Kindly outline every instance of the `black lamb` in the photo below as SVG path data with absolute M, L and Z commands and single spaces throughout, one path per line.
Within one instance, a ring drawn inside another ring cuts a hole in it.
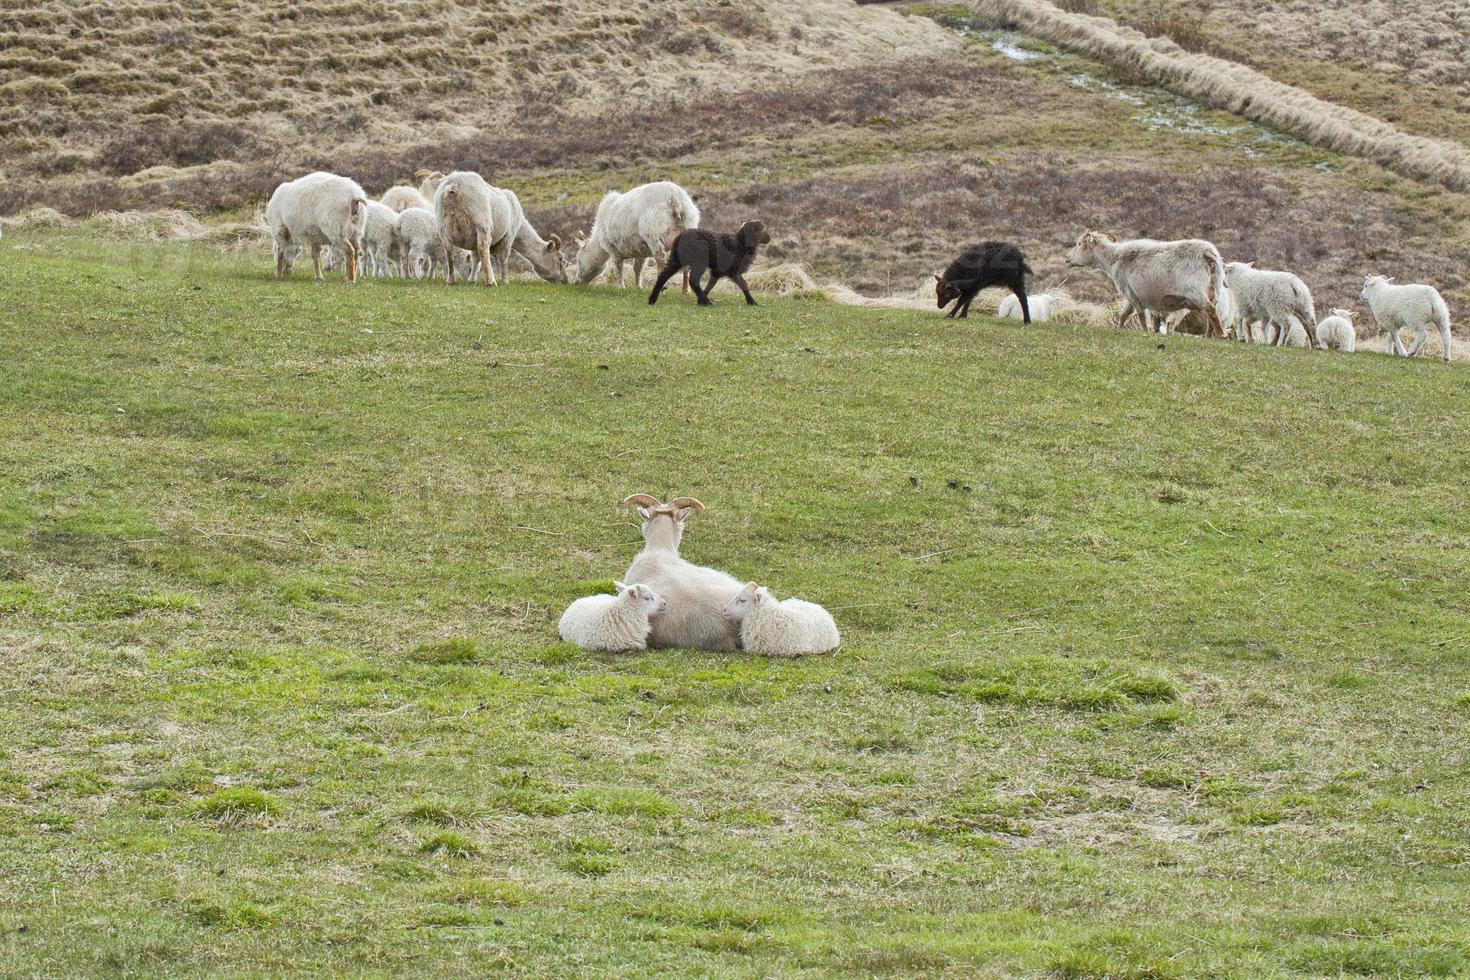
M 966 318 L 971 303 L 978 292 L 986 287 L 1006 286 L 1017 296 L 1023 312 L 1023 323 L 1031 323 L 1024 276 L 1032 273 L 1020 249 L 1006 242 L 987 241 L 966 250 L 948 266 L 942 276 L 935 275 L 938 305 L 941 310 L 952 301 L 956 303 L 946 316 Z
M 770 237 L 761 221 L 752 220 L 744 223 L 736 234 L 717 235 L 702 229 L 688 229 L 678 235 L 671 248 L 669 260 L 657 279 L 649 298 L 650 305 L 655 304 L 667 281 L 682 269 L 687 268 L 690 283 L 698 298 L 699 305 L 710 305 L 709 293 L 720 278 L 728 278 L 740 288 L 748 305 L 757 305 L 743 277 L 755 259 L 758 246 L 770 242 Z M 702 287 L 700 281 L 707 268 L 711 274 L 708 283 Z

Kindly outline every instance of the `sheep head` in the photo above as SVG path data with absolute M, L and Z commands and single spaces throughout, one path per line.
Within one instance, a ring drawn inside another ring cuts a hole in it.
M 1357 311 L 1337 308 L 1331 310 L 1331 314 L 1352 321 L 1357 315 Z
M 1105 244 L 1111 244 L 1117 241 L 1116 236 L 1103 231 L 1089 229 L 1084 231 L 1074 246 L 1066 255 L 1066 261 L 1069 266 L 1079 267 L 1093 265 L 1097 262 L 1097 250 Z
M 753 219 L 743 223 L 738 234 L 742 245 L 753 252 L 758 245 L 770 243 L 771 238 L 762 221 Z
M 722 615 L 725 619 L 740 620 L 758 601 L 758 597 L 764 590 L 755 581 L 746 584 L 727 604 L 722 611 Z
M 649 494 L 638 493 L 625 498 L 623 505 L 636 507 L 643 521 L 643 532 L 646 543 L 653 545 L 656 539 L 660 546 L 677 548 L 686 519 L 692 512 L 705 510 L 704 504 L 692 497 L 674 498 L 665 505 Z M 673 529 L 673 541 L 667 539 L 667 526 L 657 519 L 667 517 Z

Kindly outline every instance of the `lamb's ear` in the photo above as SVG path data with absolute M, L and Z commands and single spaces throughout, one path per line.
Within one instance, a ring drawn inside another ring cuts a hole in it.
M 629 591 L 629 586 L 622 582 L 615 580 L 615 588 L 618 595 L 623 595 Z
M 938 274 L 934 274 L 933 278 L 938 284 L 943 282 L 942 276 Z

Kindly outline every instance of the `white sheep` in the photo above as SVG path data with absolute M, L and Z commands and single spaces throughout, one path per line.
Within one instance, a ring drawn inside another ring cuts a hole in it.
M 623 579 L 630 584 L 648 584 L 667 601 L 667 610 L 654 621 L 648 641 L 650 647 L 679 647 L 730 652 L 739 648 L 738 624 L 722 616 L 725 605 L 743 588 L 738 580 L 720 571 L 690 563 L 679 555 L 679 545 L 687 516 L 705 508 L 697 499 L 684 497 L 663 504 L 648 494 L 633 494 L 623 502 L 637 507 L 641 516 L 644 547 L 630 565 Z
M 424 200 L 432 202 L 434 196 L 440 183 L 446 178 L 442 172 L 425 169 L 419 169 L 414 176 L 421 181 L 418 189 L 420 195 Z
M 1356 332 L 1353 322 L 1356 312 L 1344 309 L 1333 309 L 1330 315 L 1318 324 L 1316 334 L 1319 346 L 1323 349 L 1338 349 L 1345 353 L 1355 352 Z
M 265 215 L 272 232 L 277 278 L 291 274 L 297 249 L 307 246 L 312 256 L 316 280 L 322 280 L 322 250 L 330 246 L 339 249 L 343 255 L 346 277 L 349 282 L 357 282 L 368 199 L 361 187 L 350 179 L 326 172 L 315 172 L 277 186 L 268 203 Z
M 673 239 L 682 231 L 699 227 L 700 213 L 691 196 L 679 185 L 669 181 L 659 181 L 641 185 L 625 193 L 610 190 L 600 202 L 590 235 L 578 234 L 577 283 L 586 284 L 600 275 L 610 261 L 615 264 L 619 285 L 626 286 L 624 262 L 632 260 L 634 287 L 640 287 L 643 263 L 650 258 L 660 264 Z
M 646 649 L 651 628 L 650 618 L 667 609 L 667 602 L 647 585 L 615 582 L 616 595 L 599 594 L 576 599 L 565 611 L 560 619 L 558 628 L 561 639 L 589 650 L 615 652 Z
M 1048 294 L 1034 294 L 1028 296 L 1028 304 L 1032 323 L 1046 322 L 1055 315 L 1057 303 L 1056 298 Z M 1004 319 L 1025 320 L 1018 297 L 1008 293 L 999 304 L 996 316 Z
M 1241 340 L 1252 340 L 1252 324 L 1259 322 L 1264 324 L 1265 342 L 1279 346 L 1292 342 L 1290 338 L 1293 325 L 1301 327 L 1312 345 L 1317 321 L 1311 292 L 1300 278 L 1288 272 L 1256 270 L 1252 263 L 1231 262 L 1226 265 L 1226 278 L 1239 308 L 1242 326 Z
M 393 254 L 398 250 L 398 228 L 399 214 L 387 205 L 377 201 L 369 201 L 366 206 L 366 216 L 362 244 L 368 275 L 385 276 L 394 268 L 392 261 Z
M 1431 286 L 1419 284 L 1396 285 L 1391 278 L 1380 276 L 1366 276 L 1360 296 L 1368 304 L 1376 322 L 1390 336 L 1390 355 L 1414 357 L 1423 346 L 1430 326 L 1437 327 L 1440 335 L 1444 362 L 1450 362 L 1452 339 L 1449 310 L 1443 297 Z M 1399 331 L 1405 328 L 1414 329 L 1415 336 L 1406 352 L 1400 340 Z
M 1218 297 L 1226 285 L 1223 262 L 1214 244 L 1202 240 L 1158 241 L 1147 239 L 1123 241 L 1106 232 L 1087 230 L 1066 256 L 1067 263 L 1074 267 L 1091 266 L 1105 273 L 1114 283 L 1123 300 L 1120 326 L 1125 326 L 1130 316 L 1137 312 L 1145 330 L 1152 330 L 1151 315 L 1166 315 L 1182 310 L 1198 311 L 1206 318 L 1206 336 L 1225 336 L 1224 326 L 1219 322 Z
M 431 200 L 418 189 L 408 185 L 396 185 L 386 191 L 380 199 L 382 203 L 398 213 L 414 207 L 431 210 L 432 206 Z
M 487 286 L 506 276 L 506 262 L 513 249 L 528 260 L 541 278 L 564 283 L 567 277 L 561 260 L 559 238 L 542 239 L 526 219 L 518 197 L 512 192 L 489 185 L 476 172 L 458 171 L 444 177 L 435 193 L 434 207 L 439 229 L 439 247 L 446 260 L 446 276 L 451 285 L 455 280 L 455 264 L 448 262 L 449 250 L 456 247 L 473 251 Z
M 840 638 L 834 619 L 828 611 L 817 604 L 793 598 L 777 602 L 767 589 L 751 581 L 724 607 L 723 616 L 739 623 L 741 646 L 747 651 L 772 656 L 790 657 L 826 652 L 840 645 Z

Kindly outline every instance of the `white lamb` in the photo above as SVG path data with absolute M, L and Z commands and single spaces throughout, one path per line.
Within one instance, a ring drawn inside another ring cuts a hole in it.
M 680 556 L 679 547 L 685 522 L 690 513 L 705 508 L 695 498 L 677 498 L 664 505 L 648 494 L 632 494 L 623 503 L 636 506 L 643 520 L 644 548 L 634 559 L 623 579 L 629 583 L 648 584 L 668 601 L 667 611 L 654 622 L 648 641 L 651 647 L 679 647 L 728 652 L 739 648 L 738 624 L 722 616 L 725 605 L 742 589 L 739 581 L 720 571 L 690 563 Z
M 1367 276 L 1360 296 L 1368 304 L 1376 322 L 1389 335 L 1391 356 L 1415 357 L 1424 345 L 1430 325 L 1437 327 L 1441 338 L 1443 360 L 1450 363 L 1452 339 L 1449 310 L 1442 296 L 1431 286 L 1419 284 L 1396 285 L 1391 278 L 1380 276 Z M 1406 352 L 1400 340 L 1399 331 L 1405 328 L 1414 329 L 1414 339 Z
M 643 263 L 650 258 L 660 264 L 673 239 L 682 231 L 699 227 L 701 215 L 691 196 L 681 186 L 669 181 L 660 181 L 642 185 L 624 193 L 609 191 L 599 203 L 591 235 L 577 235 L 581 246 L 577 254 L 577 283 L 589 283 L 603 272 L 609 261 L 615 263 L 620 287 L 625 285 L 624 262 L 632 259 L 634 287 L 640 287 Z
M 593 651 L 619 652 L 646 649 L 651 628 L 650 618 L 664 611 L 668 604 L 649 586 L 640 584 L 628 585 L 617 581 L 615 595 L 600 594 L 576 599 L 565 611 L 559 621 L 559 635 L 563 640 Z
M 1353 322 L 1356 312 L 1344 309 L 1333 309 L 1330 315 L 1318 324 L 1316 333 L 1319 346 L 1323 349 L 1337 349 L 1348 354 L 1355 351 L 1356 332 Z
M 432 201 L 440 183 L 445 179 L 445 174 L 435 170 L 420 169 L 414 174 L 415 178 L 421 180 L 418 190 L 421 196 L 428 201 Z
M 1293 325 L 1299 325 L 1312 342 L 1317 321 L 1311 292 L 1300 278 L 1288 272 L 1256 270 L 1251 263 L 1234 262 L 1226 264 L 1226 278 L 1239 308 L 1242 340 L 1252 341 L 1252 325 L 1258 321 L 1264 324 L 1266 343 L 1280 346 L 1288 343 Z
M 777 602 L 767 589 L 751 581 L 725 607 L 722 614 L 728 619 L 739 622 L 741 645 L 747 651 L 770 656 L 791 657 L 825 652 L 836 648 L 840 643 L 840 637 L 832 616 L 821 605 L 793 598 Z
M 394 268 L 392 258 L 398 247 L 398 227 L 399 215 L 389 206 L 377 201 L 369 201 L 366 206 L 366 217 L 362 243 L 368 275 L 387 276 Z
M 1056 312 L 1056 299 L 1048 294 L 1032 294 L 1028 298 L 1031 320 L 1034 323 L 1047 322 Z M 1013 294 L 1007 294 L 1001 301 L 996 315 L 1003 319 L 1024 320 L 1018 297 Z
M 408 185 L 396 185 L 385 192 L 380 199 L 382 203 L 398 213 L 414 207 L 431 210 L 432 206 L 431 201 L 418 189 Z
M 322 250 L 330 246 L 339 249 L 343 255 L 347 281 L 357 281 L 368 200 L 362 188 L 350 179 L 326 172 L 315 172 L 277 186 L 268 203 L 265 215 L 272 232 L 277 278 L 291 274 L 297 249 L 307 246 L 312 256 L 316 280 L 322 280 Z

